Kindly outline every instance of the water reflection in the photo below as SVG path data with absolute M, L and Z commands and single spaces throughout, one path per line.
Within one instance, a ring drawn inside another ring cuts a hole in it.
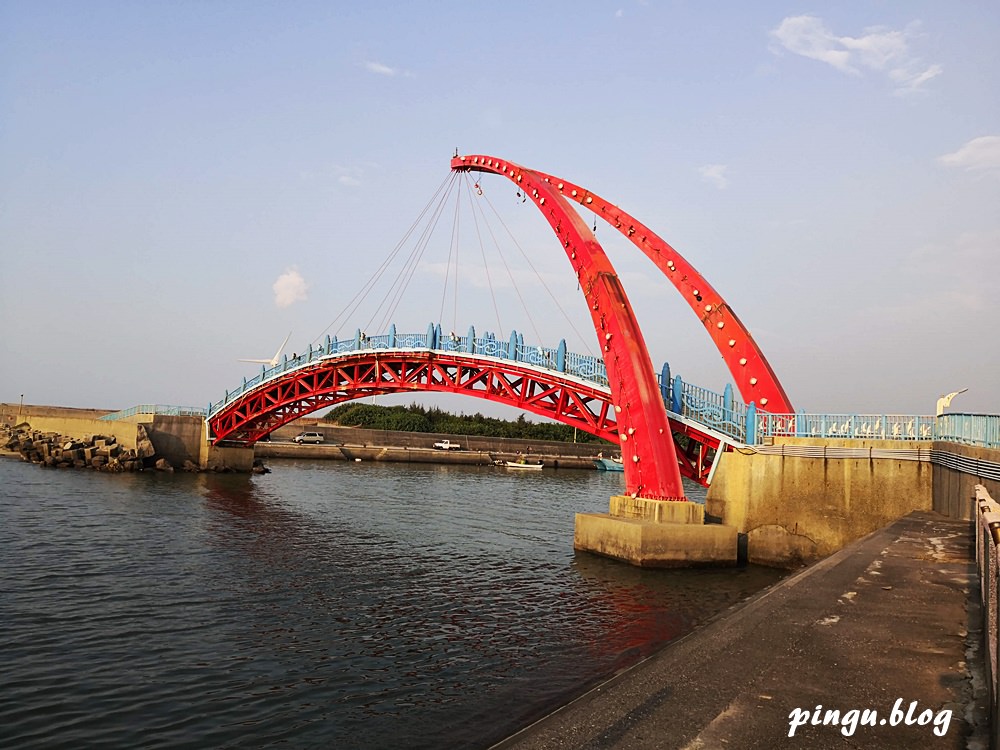
M 572 551 L 573 513 L 606 510 L 610 482 L 596 472 L 562 472 L 529 481 L 487 468 L 276 462 L 266 476 L 210 475 L 135 478 L 116 484 L 117 477 L 65 473 L 45 483 L 7 482 L 0 462 L 0 487 L 19 486 L 0 503 L 0 535 L 6 546 L 11 607 L 0 642 L 10 663 L 8 681 L 0 690 L 0 718 L 17 746 L 58 744 L 162 747 L 290 744 L 299 746 L 406 747 L 487 746 L 762 584 L 732 572 L 648 571 Z M 51 576 L 90 570 L 89 577 L 63 585 Z

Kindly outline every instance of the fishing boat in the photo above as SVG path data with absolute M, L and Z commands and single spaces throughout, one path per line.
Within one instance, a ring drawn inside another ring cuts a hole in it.
M 545 464 L 540 460 L 533 462 L 529 462 L 522 456 L 514 461 L 496 460 L 494 464 L 501 467 L 517 470 L 541 470 Z
M 536 463 L 529 463 L 525 462 L 521 463 L 517 462 L 508 462 L 504 462 L 505 468 L 519 470 L 541 470 L 543 467 L 543 462 L 539 461 Z
M 624 468 L 621 456 L 607 458 L 603 457 L 603 454 L 599 453 L 594 462 L 598 470 L 605 471 L 610 471 L 623 472 Z

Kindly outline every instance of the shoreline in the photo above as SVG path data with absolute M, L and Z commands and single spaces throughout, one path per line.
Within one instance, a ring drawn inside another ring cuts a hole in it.
M 391 431 L 331 424 L 314 418 L 304 417 L 280 427 L 253 445 L 253 459 L 296 458 L 474 465 L 495 465 L 525 457 L 532 463 L 542 460 L 544 469 L 599 470 L 596 460 L 603 454 L 621 453 L 617 447 L 607 442 L 567 442 L 470 435 Z M 8 433 L 14 434 L 16 426 L 28 425 L 30 431 L 44 434 L 51 432 L 68 441 L 80 442 L 98 431 L 127 446 L 137 446 L 137 437 L 131 432 L 147 430 L 143 435 L 152 441 L 150 449 L 176 467 L 200 463 L 199 441 L 195 438 L 204 421 L 194 417 L 165 417 L 169 422 L 162 425 L 155 421 L 130 419 L 113 422 L 97 421 L 108 411 L 65 407 L 1 403 L 0 419 Z M 292 441 L 302 431 L 316 431 L 324 437 L 321 444 L 300 444 Z M 462 447 L 456 450 L 443 450 L 432 447 L 445 440 Z
M 966 747 L 965 741 L 980 737 L 989 720 L 983 714 L 985 682 L 966 658 L 980 636 L 974 623 L 980 618 L 974 561 L 968 556 L 972 533 L 966 522 L 919 510 L 786 577 L 737 604 L 494 745 L 489 750 L 534 750 L 600 747 L 660 750 L 709 747 L 773 748 L 789 738 L 791 710 L 818 705 L 844 713 L 850 709 L 871 709 L 889 717 L 895 698 L 948 715 L 950 747 Z M 856 726 L 859 745 L 924 749 L 937 738 L 927 726 L 882 722 L 877 726 Z M 798 725 L 796 737 L 804 748 L 843 748 L 848 723 Z M 936 569 L 928 572 L 925 560 L 931 554 Z

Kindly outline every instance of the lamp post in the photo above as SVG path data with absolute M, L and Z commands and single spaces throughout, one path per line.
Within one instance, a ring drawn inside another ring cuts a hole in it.
M 23 403 L 24 393 L 20 394 L 20 400 L 18 414 L 18 421 L 20 421 L 21 414 L 23 407 Z
M 940 397 L 937 402 L 936 416 L 941 416 L 950 405 L 954 397 L 965 392 L 969 389 L 964 387 L 963 389 L 949 393 Z

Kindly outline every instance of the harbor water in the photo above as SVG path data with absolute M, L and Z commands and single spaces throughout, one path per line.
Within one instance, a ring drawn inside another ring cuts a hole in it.
M 120 475 L 46 468 L 0 459 L 0 748 L 258 748 L 486 748 L 780 578 L 779 571 L 760 569 L 645 571 L 571 549 L 574 512 L 606 512 L 609 496 L 623 490 L 621 473 L 565 470 L 513 473 L 502 468 L 293 460 L 270 461 L 273 472 L 263 476 L 145 473 Z

